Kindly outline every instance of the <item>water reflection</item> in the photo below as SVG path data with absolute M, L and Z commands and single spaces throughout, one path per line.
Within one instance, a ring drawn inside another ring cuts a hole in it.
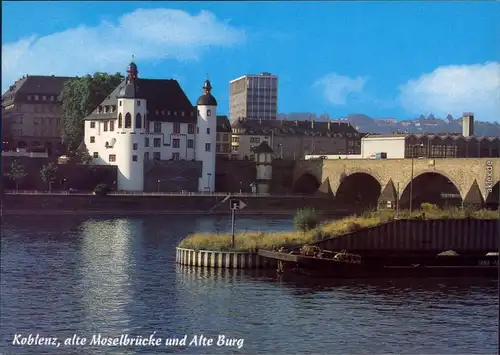
M 79 266 L 79 281 L 74 285 L 81 293 L 87 321 L 91 332 L 99 332 L 108 324 L 113 324 L 128 331 L 130 320 L 124 310 L 131 301 L 130 287 L 131 283 L 130 270 L 135 266 L 130 259 L 131 241 L 134 237 L 143 233 L 143 222 L 135 220 L 116 219 L 114 220 L 91 220 L 82 224 L 81 229 L 82 240 L 81 251 L 81 262 Z

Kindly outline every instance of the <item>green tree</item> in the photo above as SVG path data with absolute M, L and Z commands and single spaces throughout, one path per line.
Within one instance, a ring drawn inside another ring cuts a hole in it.
M 68 81 L 65 83 L 61 92 L 61 97 L 63 112 L 62 137 L 67 149 L 71 152 L 75 151 L 83 140 L 84 132 L 84 123 L 83 119 L 91 113 L 124 79 L 123 75 L 119 73 L 112 75 L 105 73 L 96 73 L 92 76 L 88 75 Z
M 40 172 L 41 177 L 43 181 L 47 183 L 48 185 L 49 192 L 51 192 L 51 187 L 52 183 L 56 180 L 57 174 L 57 166 L 52 163 L 48 163 L 48 164 L 43 166 Z
M 313 229 L 317 227 L 318 223 L 318 219 L 316 215 L 315 210 L 309 207 L 299 209 L 295 215 L 293 220 L 294 226 L 297 231 L 306 232 Z
M 17 160 L 13 160 L 10 166 L 10 170 L 6 173 L 5 172 L 5 176 L 15 182 L 17 192 L 18 188 L 20 182 L 23 178 L 27 176 L 27 174 L 24 170 L 24 167 L 20 164 L 19 164 Z

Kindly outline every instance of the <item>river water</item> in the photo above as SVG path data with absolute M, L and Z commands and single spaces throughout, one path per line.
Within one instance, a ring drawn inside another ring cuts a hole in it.
M 387 280 L 345 280 L 327 283 L 315 281 L 305 283 L 292 279 L 278 278 L 274 272 L 222 271 L 193 269 L 176 265 L 174 248 L 186 234 L 196 231 L 225 231 L 230 229 L 229 219 L 220 217 L 186 217 L 93 218 L 64 216 L 62 217 L 3 217 L 1 242 L 1 335 L 0 354 L 94 354 L 237 353 L 251 354 L 262 353 L 286 354 L 309 353 L 332 354 L 495 354 L 498 347 L 498 283 L 494 281 L 452 280 L 401 280 L 394 282 Z M 118 337 L 122 335 L 149 337 L 153 332 L 162 342 L 161 346 L 147 345 L 130 347 L 88 346 L 94 334 L 103 337 Z M 270 219 L 244 217 L 237 220 L 237 230 L 291 230 L 291 220 L 282 217 Z M 59 345 L 22 346 L 17 344 L 30 335 L 57 338 Z M 185 334 L 189 343 L 198 336 L 191 346 L 164 346 L 164 338 L 182 338 Z M 242 341 L 232 347 L 216 346 L 220 336 Z M 87 345 L 65 345 L 63 341 L 74 336 L 87 339 Z M 193 346 L 200 343 L 200 335 L 215 339 L 211 347 Z

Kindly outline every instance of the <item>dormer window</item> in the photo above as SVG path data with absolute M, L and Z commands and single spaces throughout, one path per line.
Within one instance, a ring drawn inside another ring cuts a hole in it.
M 38 101 L 39 100 L 39 96 L 37 95 L 34 96 L 35 101 Z
M 173 112 L 174 116 L 177 116 L 177 111 L 175 111 Z
M 161 112 L 161 115 L 165 115 L 165 111 L 163 109 Z
M 159 110 L 156 110 L 156 115 L 159 115 Z
M 191 117 L 195 116 L 194 115 L 194 112 L 191 112 Z
M 104 105 L 104 113 L 108 113 L 109 107 L 107 104 L 105 107 Z
M 54 96 L 50 96 L 50 101 L 54 101 L 55 97 Z
M 207 116 L 211 116 L 211 110 L 209 110 L 211 109 L 207 110 Z
M 103 109 L 102 105 L 101 107 L 100 105 L 98 108 L 98 113 L 102 113 Z
M 169 115 L 171 115 L 171 111 L 167 111 L 167 115 L 171 116 Z
M 183 110 L 181 113 L 182 118 L 183 117 L 185 116 L 185 112 Z
M 28 101 L 31 101 L 32 100 L 32 96 L 30 95 L 28 95 L 27 98 Z
M 42 101 L 46 101 L 47 99 L 48 98 L 44 95 L 43 97 L 42 95 Z

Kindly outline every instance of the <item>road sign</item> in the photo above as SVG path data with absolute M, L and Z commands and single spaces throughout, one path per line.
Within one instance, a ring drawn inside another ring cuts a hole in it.
M 240 200 L 236 199 L 231 199 L 230 202 L 230 209 L 233 210 L 240 210 L 247 206 L 246 205 L 246 204 Z

